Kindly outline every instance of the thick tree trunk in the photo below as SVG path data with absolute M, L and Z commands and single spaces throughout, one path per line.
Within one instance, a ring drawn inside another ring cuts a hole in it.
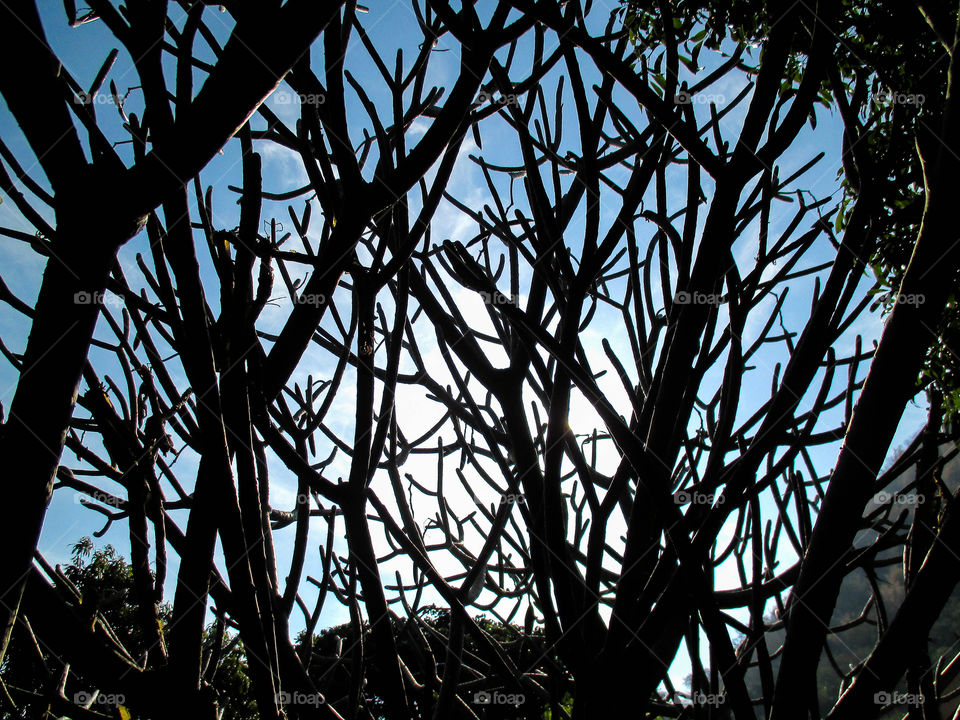
M 960 262 L 952 194 L 950 190 L 960 170 L 960 135 L 952 78 L 948 86 L 948 101 L 940 137 L 927 136 L 932 151 L 925 161 L 926 206 L 915 249 L 900 289 L 900 295 L 921 298 L 917 303 L 898 302 L 889 318 L 849 426 L 788 607 L 787 632 L 771 716 L 773 720 L 797 717 L 797 708 L 804 707 L 816 670 L 846 568 L 836 561 L 851 547 L 859 525 L 851 520 L 852 508 L 858 518 L 875 490 L 875 481 L 906 405 L 916 395 L 916 379 L 922 368 L 927 350 L 937 340 L 935 332 Z M 951 77 L 956 70 L 951 61 Z
M 0 660 L 4 655 L 40 534 L 89 347 L 109 273 L 115 261 L 115 246 L 102 240 L 86 241 L 80 224 L 61 224 L 43 279 L 17 387 L 0 442 L 0 453 L 7 459 L 2 470 L 3 501 L 0 505 L 0 547 L 4 548 L 4 562 L 0 564 L 0 619 L 2 630 L 0 641 Z

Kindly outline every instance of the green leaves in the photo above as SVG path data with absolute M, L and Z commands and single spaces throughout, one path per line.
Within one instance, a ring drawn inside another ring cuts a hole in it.
M 869 182 L 874 204 L 870 220 L 870 233 L 874 240 L 869 262 L 880 288 L 877 292 L 895 297 L 915 244 L 923 212 L 923 179 L 916 147 L 916 134 L 922 123 L 937 123 L 945 99 L 947 63 L 940 42 L 914 5 L 898 6 L 876 0 L 841 0 L 830 30 L 838 36 L 834 60 L 843 85 L 843 95 L 860 124 L 855 134 L 856 151 L 868 167 L 847 168 L 859 175 L 852 186 L 840 170 L 843 196 L 832 226 L 836 234 L 846 231 L 859 184 Z M 697 73 L 700 49 L 719 50 L 725 42 L 761 48 L 782 8 L 762 0 L 670 0 L 671 36 L 683 39 L 684 54 L 679 58 L 688 72 Z M 960 353 L 960 314 L 954 305 L 946 309 L 937 331 L 941 341 L 932 350 L 920 382 L 937 386 L 944 396 L 948 417 L 960 407 Z M 632 40 L 647 49 L 669 41 L 657 6 L 633 0 L 622 0 L 622 12 Z M 794 96 L 805 72 L 809 28 L 798 26 L 781 84 L 779 102 L 785 106 Z M 835 111 L 837 106 L 836 89 L 824 84 L 818 91 L 816 105 Z M 664 93 L 667 83 L 661 71 L 662 51 L 653 62 L 648 81 Z M 811 128 L 817 128 L 817 114 L 812 110 L 807 119 Z M 955 17 L 956 6 L 941 7 L 948 17 Z M 893 307 L 888 301 L 878 303 L 884 315 Z M 744 62 L 745 72 L 756 72 L 747 65 L 749 52 Z M 960 277 L 954 294 L 960 297 Z

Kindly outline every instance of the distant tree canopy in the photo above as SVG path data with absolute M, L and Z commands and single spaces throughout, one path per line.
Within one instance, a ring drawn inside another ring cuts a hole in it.
M 136 591 L 131 567 L 111 544 L 97 549 L 90 537 L 84 537 L 72 547 L 72 563 L 56 570 L 63 589 L 73 593 L 67 606 L 97 630 L 115 636 L 134 656 L 146 656 L 152 639 L 145 636 L 137 617 Z M 0 671 L 0 677 L 13 698 L 21 704 L 26 697 L 43 700 L 23 704 L 24 712 L 7 717 L 34 717 L 26 708 L 47 707 L 55 716 L 64 713 L 67 706 L 61 701 L 61 696 L 77 704 L 89 706 L 93 710 L 75 717 L 94 717 L 93 712 L 99 711 L 101 716 L 115 714 L 126 720 L 134 716 L 117 695 L 99 695 L 96 681 L 76 669 L 64 669 L 58 666 L 58 657 L 46 643 L 38 642 L 27 620 L 17 627 Z M 205 630 L 205 673 L 218 699 L 222 712 L 222 720 L 245 720 L 258 717 L 255 702 L 252 698 L 243 647 L 235 633 L 231 635 L 218 623 Z M 167 629 L 171 620 L 171 607 L 164 603 L 158 614 L 162 628 Z
M 73 547 L 73 561 L 59 571 L 63 586 L 72 592 L 71 606 L 89 627 L 112 633 L 135 655 L 143 655 L 150 643 L 135 619 L 136 613 L 131 568 L 111 545 L 95 551 L 90 538 L 84 538 Z M 36 638 L 28 621 L 18 624 L 0 673 L 8 691 L 17 700 L 22 700 L 24 693 L 43 697 L 61 682 L 65 696 L 71 698 L 90 691 L 93 687 L 74 672 L 61 678 L 56 656 Z M 159 614 L 164 621 L 169 619 L 170 608 L 166 605 Z M 24 712 L 19 717 L 29 717 L 30 713 Z
M 383 702 L 383 676 L 373 657 L 360 687 L 354 679 L 356 648 L 368 647 L 371 640 L 370 626 L 364 623 L 361 637 L 353 624 L 346 624 L 324 630 L 314 638 L 309 647 L 314 659 L 311 665 L 311 673 L 328 702 L 345 714 L 349 709 L 351 690 L 361 691 L 372 700 L 371 711 L 376 717 L 384 717 L 386 712 Z M 573 683 L 554 650 L 548 646 L 542 628 L 522 627 L 502 623 L 480 616 L 476 624 L 498 644 L 516 666 L 537 668 L 533 676 L 546 685 L 558 682 L 550 691 L 552 696 L 563 698 L 561 705 L 568 713 L 573 705 Z M 413 668 L 423 666 L 423 653 L 429 655 L 426 665 L 435 667 L 437 676 L 443 677 L 448 665 L 447 647 L 451 626 L 449 609 L 428 606 L 421 609 L 418 620 L 394 620 L 398 651 L 406 664 Z M 476 703 L 483 704 L 483 698 L 515 694 L 487 679 L 489 674 L 480 649 L 472 638 L 465 638 L 462 654 L 465 693 Z M 479 709 L 482 718 L 528 718 L 535 720 L 551 717 L 549 705 L 524 695 L 522 702 L 490 705 Z M 419 684 L 429 680 L 417 671 L 413 677 Z M 297 643 L 303 648 L 305 639 L 302 634 Z
M 90 2 L 88 6 L 0 2 L 0 90 L 5 102 L 0 147 L 0 250 L 14 259 L 0 267 L 0 353 L 15 389 L 0 431 L 4 465 L 0 509 L 0 703 L 10 716 L 366 720 L 619 717 L 629 707 L 640 717 L 851 720 L 902 711 L 915 720 L 951 708 L 960 653 L 939 637 L 960 572 L 960 508 L 944 467 L 957 452 L 956 305 L 960 261 L 955 184 L 960 172 L 956 6 L 941 2 L 661 2 L 604 7 L 588 0 L 403 1 L 388 9 L 349 2 Z M 124 552 L 80 544 L 66 570 L 43 557 L 53 522 L 80 509 Z M 926 390 L 925 426 L 912 435 L 902 420 Z M 909 435 L 891 463 L 891 444 Z
M 145 655 L 150 640 L 144 637 L 136 618 L 135 586 L 131 567 L 111 544 L 98 549 L 88 536 L 73 546 L 73 561 L 58 571 L 64 585 L 76 591 L 71 606 L 77 613 L 117 637 L 135 655 Z M 363 692 L 375 717 L 384 717 L 383 676 L 370 652 L 371 633 L 369 623 L 363 623 L 360 629 L 349 623 L 327 628 L 310 638 L 302 631 L 295 641 L 299 654 L 311 656 L 310 673 L 326 702 L 346 715 L 349 711 L 351 692 Z M 30 634 L 29 623 L 22 623 L 15 632 L 0 672 L 0 677 L 15 700 L 47 697 L 48 706 L 56 713 L 58 695 L 47 696 L 54 684 L 68 698 L 90 698 L 94 711 L 115 712 L 122 702 L 99 699 L 90 680 L 69 670 L 65 678 L 56 676 L 56 657 Z M 222 711 L 221 720 L 246 720 L 259 717 L 251 689 L 241 638 L 218 621 L 205 629 L 204 674 L 215 693 Z M 447 664 L 446 647 L 450 629 L 450 610 L 427 605 L 418 612 L 419 621 L 394 619 L 398 651 L 410 667 L 418 667 L 412 655 L 427 652 L 441 677 Z M 531 616 L 525 627 L 508 625 L 480 617 L 477 625 L 504 649 L 515 664 L 560 667 L 558 657 L 546 644 L 542 628 L 533 627 Z M 503 690 L 487 683 L 486 673 L 473 668 L 484 665 L 474 641 L 468 638 L 463 648 L 464 662 L 472 676 L 473 693 L 479 697 Z M 549 707 L 523 703 L 488 708 L 484 718 L 549 718 Z M 171 619 L 171 607 L 163 605 L 158 615 L 166 632 Z M 555 692 L 568 695 L 567 712 L 571 708 L 573 684 L 569 680 Z M 362 678 L 355 673 L 362 657 L 370 664 Z M 549 681 L 548 673 L 541 673 L 542 681 Z M 568 677 L 562 668 L 558 677 Z M 427 678 L 415 677 L 421 684 Z

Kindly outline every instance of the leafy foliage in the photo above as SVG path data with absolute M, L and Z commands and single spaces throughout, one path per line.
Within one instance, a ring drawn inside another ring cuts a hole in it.
M 931 140 L 922 140 L 940 132 L 931 119 L 940 117 L 945 99 L 949 57 L 932 27 L 914 4 L 892 4 L 871 0 L 844 0 L 836 5 L 834 32 L 840 40 L 835 57 L 836 68 L 861 129 L 859 137 L 844 142 L 844 165 L 838 175 L 844 193 L 833 226 L 838 233 L 846 228 L 854 200 L 866 182 L 872 197 L 872 248 L 863 261 L 871 267 L 876 279 L 874 310 L 880 306 L 886 316 L 900 298 L 899 289 L 919 231 L 925 199 L 920 147 L 932 153 Z M 736 2 L 729 0 L 676 0 L 654 4 L 625 0 L 620 11 L 634 43 L 646 49 L 671 38 L 689 38 L 684 45 L 694 63 L 702 47 L 714 49 L 738 45 L 757 47 L 770 33 L 772 20 L 784 9 L 763 0 Z M 943 394 L 948 419 L 960 411 L 960 274 L 957 274 L 950 300 L 937 328 L 940 341 L 931 348 L 917 390 L 931 384 Z M 789 59 L 781 91 L 782 102 L 788 100 L 802 74 L 804 55 L 798 46 Z M 944 0 L 924 3 L 924 11 L 933 19 L 950 19 L 957 8 Z M 835 88 L 823 87 L 820 105 L 833 110 Z M 743 65 L 745 70 L 755 74 L 760 66 Z M 665 9 L 671 18 L 670 28 L 664 26 Z M 855 156 L 865 161 L 866 167 L 856 167 Z M 946 22 L 942 29 L 950 32 L 954 29 Z

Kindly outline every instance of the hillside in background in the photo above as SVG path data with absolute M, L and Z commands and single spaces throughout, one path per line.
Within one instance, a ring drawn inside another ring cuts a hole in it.
M 869 576 L 861 569 L 849 574 L 844 581 L 832 619 L 832 629 L 845 628 L 828 638 L 829 653 L 823 652 L 818 673 L 818 695 L 821 713 L 832 707 L 840 692 L 842 680 L 839 672 L 848 673 L 869 655 L 877 642 L 878 632 L 876 610 L 871 601 L 874 593 Z M 930 633 L 928 647 L 932 665 L 936 668 L 938 658 L 944 656 L 941 681 L 948 699 L 940 705 L 940 717 L 952 718 L 960 703 L 960 662 L 949 663 L 960 651 L 960 586 L 958 586 Z M 904 597 L 903 556 L 888 551 L 877 556 L 890 563 L 876 570 L 876 587 L 882 599 L 884 617 L 893 618 Z M 885 490 L 889 494 L 906 490 L 902 501 L 892 509 L 889 518 L 894 521 L 904 512 L 902 532 L 906 532 L 913 520 L 916 494 L 909 489 L 915 479 L 915 467 L 911 466 Z M 941 473 L 943 484 L 953 492 L 960 486 L 960 458 L 955 457 L 945 464 Z M 782 628 L 767 634 L 767 646 L 771 656 L 781 648 L 784 635 Z M 761 681 L 754 667 L 747 676 L 752 697 L 762 697 Z M 866 547 L 878 537 L 876 531 L 864 530 L 858 536 L 857 547 Z M 879 716 L 883 718 L 901 717 L 907 712 L 905 707 L 892 707 Z M 867 515 L 882 505 L 883 494 L 878 494 L 878 499 L 868 506 Z M 897 692 L 906 693 L 905 681 L 901 681 Z M 774 672 L 779 669 L 779 658 L 773 657 Z M 952 447 L 947 444 L 940 452 L 944 457 Z M 768 616 L 768 622 L 776 623 L 776 614 Z M 758 718 L 763 716 L 762 707 L 757 710 Z

